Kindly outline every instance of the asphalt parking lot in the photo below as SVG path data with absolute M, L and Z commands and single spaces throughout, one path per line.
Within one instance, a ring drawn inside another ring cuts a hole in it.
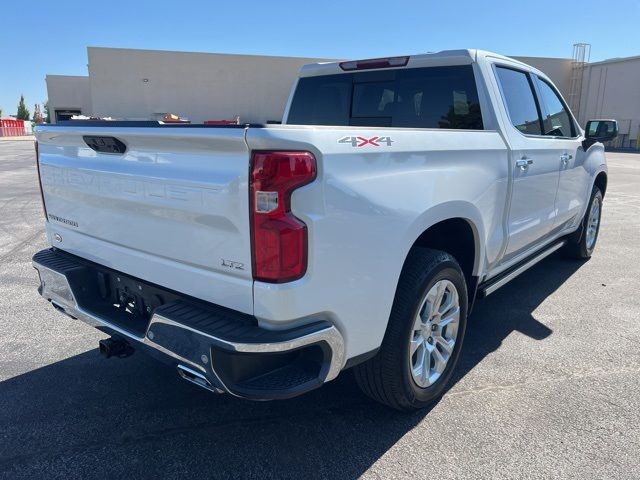
M 349 372 L 311 394 L 285 402 L 252 403 L 209 393 L 179 379 L 174 370 L 138 354 L 126 359 L 103 360 L 96 349 L 101 333 L 55 312 L 37 293 L 37 276 L 30 263 L 32 254 L 46 246 L 32 142 L 0 141 L 0 478 L 357 478 L 621 478 L 640 478 L 640 178 L 640 155 L 609 153 L 610 177 L 599 244 L 592 260 L 580 264 L 554 255 L 477 305 L 470 322 L 458 372 L 446 396 L 429 411 L 408 415 L 387 410 L 364 397 L 354 384 Z

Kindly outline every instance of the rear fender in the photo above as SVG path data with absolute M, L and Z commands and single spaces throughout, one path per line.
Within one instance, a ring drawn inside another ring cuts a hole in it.
M 405 239 L 405 245 L 404 258 L 406 258 L 410 250 L 421 235 L 431 227 L 443 221 L 458 218 L 466 220 L 473 231 L 475 252 L 472 276 L 479 277 L 484 273 L 485 245 L 485 230 L 483 224 L 482 217 L 479 211 L 473 204 L 462 201 L 451 201 L 434 206 L 415 219 L 415 220 L 407 232 Z

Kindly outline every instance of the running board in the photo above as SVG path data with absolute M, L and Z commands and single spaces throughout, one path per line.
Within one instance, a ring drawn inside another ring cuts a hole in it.
M 528 260 L 525 261 L 519 264 L 495 278 L 488 281 L 480 285 L 478 292 L 480 298 L 484 298 L 497 290 L 536 264 L 561 248 L 566 244 L 566 240 L 562 240 L 561 242 L 555 243 L 541 252 L 536 254 Z

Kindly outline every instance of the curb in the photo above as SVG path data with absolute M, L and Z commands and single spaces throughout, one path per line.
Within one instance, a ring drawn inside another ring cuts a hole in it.
M 0 142 L 5 141 L 35 141 L 35 136 L 31 135 L 26 135 L 24 136 L 0 136 Z

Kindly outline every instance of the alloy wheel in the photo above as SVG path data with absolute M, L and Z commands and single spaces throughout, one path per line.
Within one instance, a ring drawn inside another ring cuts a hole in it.
M 423 299 L 415 319 L 411 335 L 409 353 L 409 361 L 413 380 L 419 387 L 424 388 L 434 384 L 443 373 L 455 347 L 460 319 L 460 304 L 458 291 L 453 283 L 448 280 L 440 280 L 431 287 Z

